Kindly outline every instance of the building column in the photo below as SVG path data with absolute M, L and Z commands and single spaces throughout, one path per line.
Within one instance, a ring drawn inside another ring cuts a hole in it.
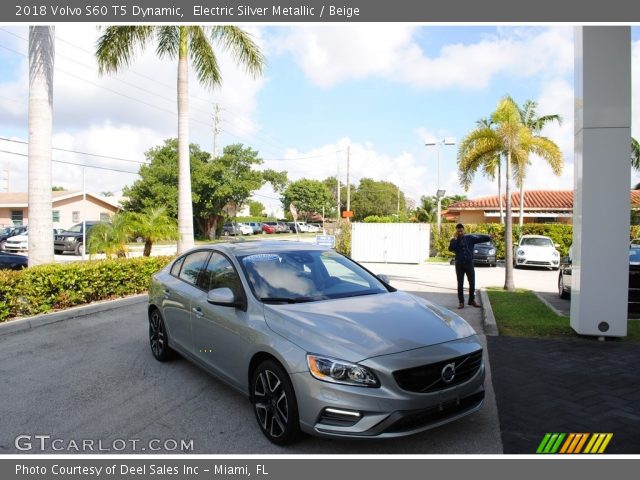
M 575 28 L 575 132 L 574 215 L 572 265 L 571 327 L 579 334 L 618 337 L 627 335 L 627 310 L 629 255 L 631 100 L 631 35 L 629 26 L 584 26 Z

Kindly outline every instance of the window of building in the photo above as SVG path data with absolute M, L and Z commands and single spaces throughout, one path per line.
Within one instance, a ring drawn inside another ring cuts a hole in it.
M 110 215 L 107 213 L 104 212 L 100 213 L 100 221 L 103 222 L 109 222 L 110 220 Z
M 77 223 L 80 222 L 80 212 L 78 211 L 73 211 L 72 214 L 72 221 L 73 223 Z
M 14 225 L 22 225 L 23 223 L 23 211 L 21 210 L 15 210 L 11 211 L 11 220 Z
M 58 210 L 54 210 L 52 213 L 52 221 L 55 223 L 59 223 L 60 221 L 60 211 Z

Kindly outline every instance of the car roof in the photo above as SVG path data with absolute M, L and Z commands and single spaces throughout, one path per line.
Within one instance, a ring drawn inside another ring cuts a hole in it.
M 320 246 L 305 242 L 278 240 L 268 240 L 266 241 L 246 241 L 228 242 L 203 246 L 206 249 L 218 250 L 233 256 L 241 256 L 268 252 L 272 253 L 290 251 L 320 251 L 327 250 L 327 247 Z M 203 247 L 199 247 L 196 249 L 202 249 Z
M 551 239 L 550 237 L 541 235 L 524 235 L 520 238 L 538 238 Z

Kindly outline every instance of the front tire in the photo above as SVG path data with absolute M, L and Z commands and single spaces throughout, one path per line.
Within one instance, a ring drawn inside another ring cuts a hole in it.
M 277 445 L 287 445 L 296 441 L 300 436 L 298 409 L 294 391 L 288 375 L 279 363 L 273 360 L 267 360 L 260 364 L 252 376 L 251 389 L 251 399 L 256 417 L 261 430 L 268 440 Z
M 558 293 L 560 298 L 563 299 L 568 299 L 569 295 L 564 286 L 564 282 L 563 275 L 559 275 L 558 286 Z
M 75 248 L 75 252 L 74 252 L 76 256 L 82 256 L 84 252 L 84 244 L 82 243 L 78 243 Z
M 161 362 L 164 362 L 171 359 L 175 354 L 168 344 L 168 337 L 163 318 L 159 310 L 154 308 L 149 315 L 149 334 L 151 351 L 155 359 Z

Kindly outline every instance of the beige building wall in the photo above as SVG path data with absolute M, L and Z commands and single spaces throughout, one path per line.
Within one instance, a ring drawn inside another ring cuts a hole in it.
M 82 199 L 82 194 L 68 199 L 53 201 L 52 214 L 54 217 L 54 228 L 68 228 L 82 221 L 84 216 L 84 221 L 92 221 L 107 220 L 119 210 L 115 207 L 92 196 L 87 196 L 84 203 Z M 11 216 L 13 211 L 22 211 L 23 217 L 23 224 L 28 224 L 28 207 L 0 207 L 0 226 L 4 226 L 13 225 Z

